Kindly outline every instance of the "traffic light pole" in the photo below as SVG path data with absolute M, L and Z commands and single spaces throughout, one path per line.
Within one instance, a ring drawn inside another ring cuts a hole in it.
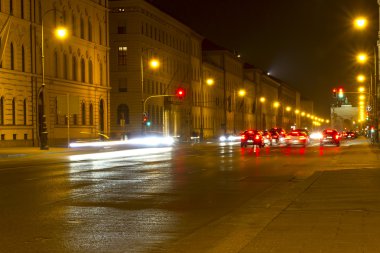
M 146 112 L 146 102 L 152 98 L 163 97 L 169 97 L 178 96 L 176 95 L 152 95 L 154 96 L 150 96 L 145 99 L 144 98 L 143 105 L 143 117 L 145 117 L 147 115 L 149 114 Z M 143 132 L 144 134 L 145 130 L 144 124 L 142 126 Z M 148 118 L 150 117 L 148 116 L 147 116 Z

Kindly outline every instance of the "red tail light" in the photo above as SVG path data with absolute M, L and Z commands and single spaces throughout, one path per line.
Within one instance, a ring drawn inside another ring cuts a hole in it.
M 260 135 L 255 135 L 255 139 L 258 140 L 260 139 Z
M 300 136 L 299 139 L 302 140 L 306 139 L 306 137 L 304 136 Z
M 245 140 L 246 136 L 245 135 L 241 135 L 241 140 Z
M 338 140 L 339 139 L 339 135 L 335 135 L 335 139 Z

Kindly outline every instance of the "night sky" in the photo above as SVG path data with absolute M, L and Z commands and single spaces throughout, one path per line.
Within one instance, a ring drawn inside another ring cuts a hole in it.
M 239 52 L 244 60 L 280 79 L 297 89 L 306 97 L 314 101 L 315 114 L 324 117 L 329 117 L 329 110 L 331 101 L 332 87 L 342 87 L 348 91 L 356 91 L 357 85 L 355 77 L 360 71 L 359 66 L 355 60 L 356 52 L 365 51 L 372 54 L 377 42 L 379 24 L 377 0 L 233 0 L 146 0 L 191 28 L 198 33 L 217 44 L 226 48 Z M 366 16 L 370 24 L 364 32 L 353 29 L 353 19 L 359 15 Z

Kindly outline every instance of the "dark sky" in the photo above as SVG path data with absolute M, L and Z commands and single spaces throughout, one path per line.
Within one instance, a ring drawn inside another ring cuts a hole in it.
M 329 117 L 329 108 L 331 100 L 331 91 L 333 87 L 342 87 L 348 91 L 356 91 L 356 85 L 355 77 L 360 70 L 355 60 L 356 53 L 363 50 L 371 53 L 376 45 L 379 24 L 377 0 L 233 0 L 146 0 L 215 43 L 240 53 L 243 59 L 259 68 L 268 71 L 274 76 L 286 82 L 314 101 L 316 114 L 325 117 Z M 370 24 L 364 32 L 353 29 L 352 21 L 359 15 L 366 16 Z

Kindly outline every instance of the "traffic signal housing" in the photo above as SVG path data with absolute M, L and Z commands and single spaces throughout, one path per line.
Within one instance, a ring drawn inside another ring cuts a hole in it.
M 178 88 L 176 91 L 176 95 L 179 99 L 183 99 L 185 96 L 185 90 L 182 88 Z
M 147 125 L 149 121 L 148 122 L 148 118 L 146 114 L 144 114 L 143 117 L 143 125 Z
M 343 88 L 339 88 L 339 95 L 338 93 L 339 98 L 343 98 Z

